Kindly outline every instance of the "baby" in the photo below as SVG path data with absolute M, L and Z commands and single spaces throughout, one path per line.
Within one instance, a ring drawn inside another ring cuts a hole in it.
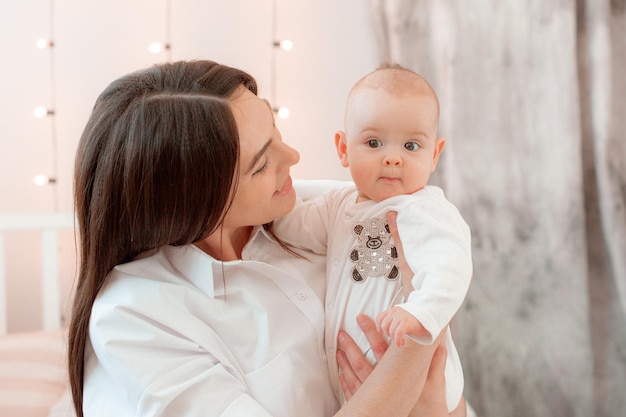
M 343 130 L 335 133 L 335 145 L 342 166 L 349 167 L 355 187 L 332 190 L 314 199 L 299 202 L 291 213 L 275 222 L 275 233 L 287 243 L 327 255 L 326 333 L 325 338 L 328 357 L 335 358 L 337 333 L 341 330 L 348 332 L 364 350 L 370 349 L 355 320 L 358 313 L 375 317 L 380 328 L 400 347 L 405 343 L 405 336 L 424 344 L 431 344 L 442 331 L 446 332 L 447 361 L 446 366 L 446 394 L 449 412 L 458 406 L 463 390 L 463 374 L 459 358 L 450 334 L 449 323 L 462 304 L 471 280 L 472 270 L 470 230 L 456 208 L 446 200 L 441 189 L 427 184 L 445 145 L 445 138 L 438 137 L 439 103 L 432 87 L 419 75 L 397 65 L 381 67 L 358 81 L 348 96 Z M 412 277 L 401 277 L 397 260 L 398 256 L 385 219 L 388 211 L 396 211 L 398 228 L 406 260 L 413 273 Z M 340 402 L 343 396 L 336 362 L 328 360 L 333 387 Z

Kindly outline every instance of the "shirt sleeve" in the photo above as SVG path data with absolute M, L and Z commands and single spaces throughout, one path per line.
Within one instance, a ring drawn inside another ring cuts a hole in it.
M 304 200 L 297 198 L 294 209 L 286 215 L 274 221 L 273 226 L 274 233 L 284 242 L 301 249 L 309 250 L 317 254 L 325 255 L 327 253 L 328 229 L 330 220 L 328 202 L 330 199 L 330 193 L 326 193 L 322 195 L 308 200 Z
M 416 317 L 431 335 L 417 341 L 421 343 L 431 344 L 436 336 L 446 327 L 460 307 L 468 290 L 472 275 L 471 242 L 470 230 L 456 208 L 443 197 L 443 193 L 439 189 L 440 195 L 431 189 L 418 198 L 408 206 L 399 210 L 397 220 L 400 237 L 407 262 L 414 274 L 411 283 L 413 289 L 401 307 Z

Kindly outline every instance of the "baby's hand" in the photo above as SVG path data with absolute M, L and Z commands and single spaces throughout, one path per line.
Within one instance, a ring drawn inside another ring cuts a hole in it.
M 396 345 L 400 347 L 404 345 L 404 336 L 407 334 L 411 334 L 417 336 L 424 335 L 425 329 L 417 319 L 405 310 L 399 307 L 393 307 L 377 316 L 376 322 L 377 326 L 388 336 L 393 339 Z

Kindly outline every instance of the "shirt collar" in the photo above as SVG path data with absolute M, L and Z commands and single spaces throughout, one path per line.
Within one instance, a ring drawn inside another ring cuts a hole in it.
M 179 273 L 208 296 L 215 297 L 215 276 L 221 276 L 223 267 L 230 267 L 251 259 L 250 253 L 254 253 L 255 248 L 259 239 L 266 239 L 273 240 L 270 234 L 265 230 L 263 226 L 255 226 L 251 234 L 248 242 L 245 246 L 242 253 L 242 260 L 226 261 L 217 260 L 194 245 L 176 246 L 168 246 L 163 249 L 164 254 Z

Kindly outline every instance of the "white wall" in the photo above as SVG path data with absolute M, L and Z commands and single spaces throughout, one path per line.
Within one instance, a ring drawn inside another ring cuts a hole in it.
M 293 169 L 293 177 L 348 179 L 348 173 L 337 161 L 333 145 L 333 132 L 342 127 L 343 109 L 346 94 L 354 82 L 377 65 L 377 54 L 366 0 L 300 0 L 171 0 L 110 0 L 103 2 L 76 0 L 19 0 L 0 3 L 0 108 L 0 212 L 67 211 L 72 209 L 71 182 L 75 147 L 97 96 L 111 80 L 128 72 L 166 60 L 211 59 L 242 68 L 252 73 L 260 84 L 260 94 L 291 110 L 290 118 L 278 122 L 284 139 L 301 152 L 301 163 Z M 39 325 L 33 302 L 24 302 L 29 293 L 38 294 L 38 237 L 31 234 L 23 236 L 6 236 L 8 266 L 11 331 L 35 328 Z M 75 274 L 73 237 L 65 237 L 61 249 L 66 287 L 70 286 Z M 154 55 L 147 51 L 147 45 L 155 40 L 171 42 L 171 52 Z M 36 187 L 31 180 L 38 172 L 56 176 L 57 185 Z M 41 119 L 32 116 L 36 105 L 54 106 L 56 116 Z M 289 38 L 294 42 L 294 50 L 287 52 L 273 48 L 274 33 L 277 39 Z M 35 40 L 53 35 L 53 50 L 35 48 Z

